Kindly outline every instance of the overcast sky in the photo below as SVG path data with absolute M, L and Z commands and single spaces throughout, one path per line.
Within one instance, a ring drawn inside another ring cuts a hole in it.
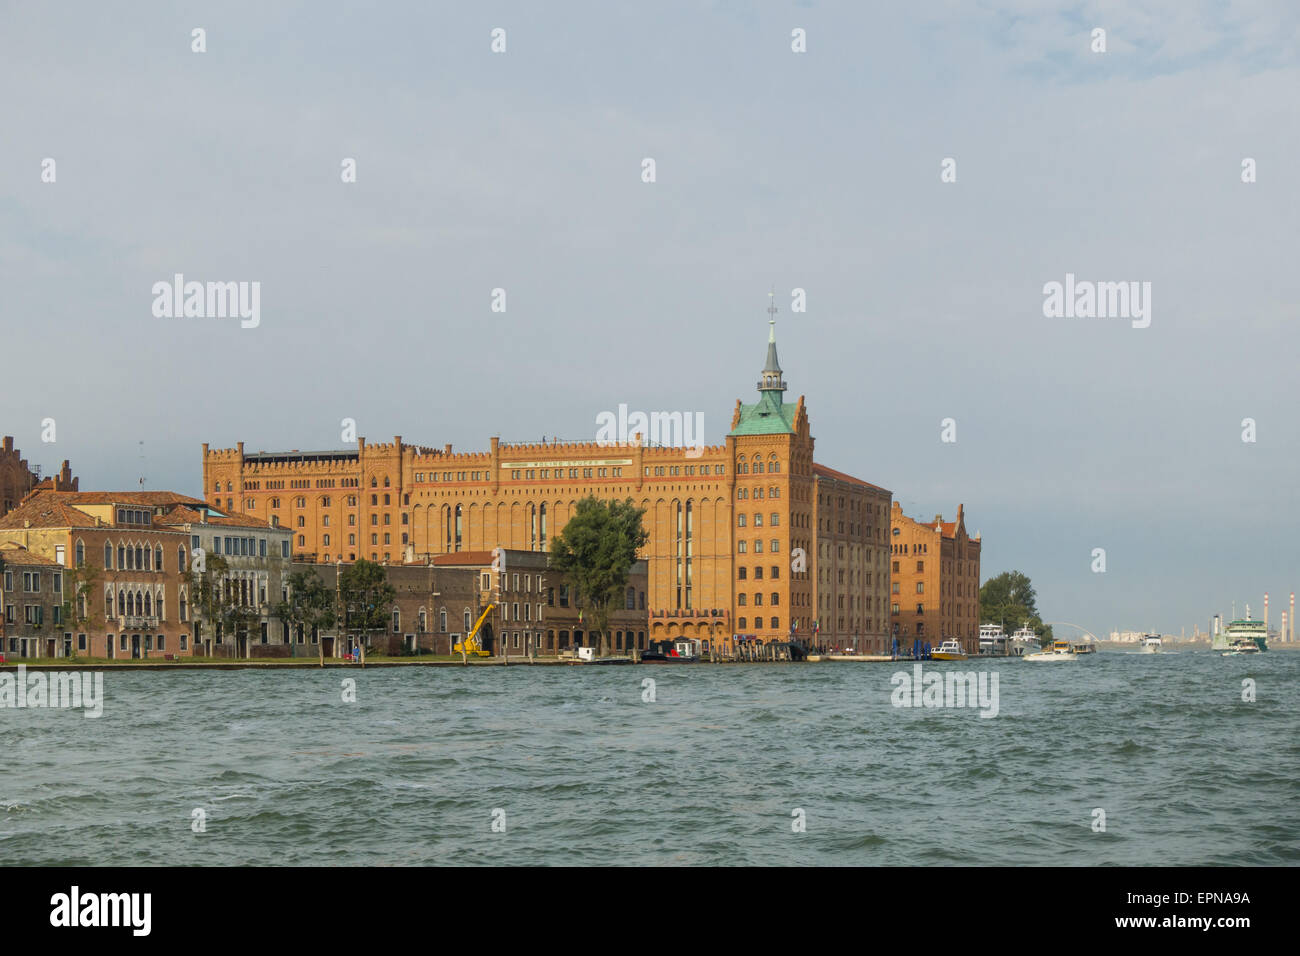
M 1014 567 L 1032 576 L 1045 618 L 1088 627 L 1178 630 L 1271 594 L 1274 624 L 1300 578 L 1297 536 L 1300 141 L 1299 7 L 1292 2 L 1085 2 L 1061 7 L 1024 3 L 265 3 L 0 3 L 0 429 L 48 471 L 68 457 L 85 488 L 136 488 L 143 464 L 148 487 L 201 494 L 201 443 L 271 450 L 340 447 L 340 419 L 354 417 L 364 437 L 485 451 L 488 440 L 592 439 L 604 409 L 702 411 L 710 444 L 723 440 L 736 398 L 753 402 L 767 336 L 768 289 L 777 289 L 779 349 L 792 401 L 805 395 L 820 462 L 891 489 L 909 514 L 927 519 L 965 504 L 969 529 L 984 534 L 983 577 Z M 1123 318 L 1045 318 L 1043 286 L 1070 273 L 1082 280 L 1151 282 L 1151 326 L 1139 330 Z M 261 282 L 260 326 L 220 318 L 155 318 L 151 287 L 181 272 L 190 280 Z M 492 289 L 506 289 L 506 313 L 490 311 Z M 343 158 L 356 159 L 357 182 L 341 182 Z M 806 289 L 807 312 L 791 312 L 793 288 Z M 956 443 L 941 442 L 942 419 L 956 419 Z M 206 29 L 206 53 L 191 52 L 193 28 Z M 56 443 L 41 444 L 44 418 L 56 420 Z M 807 53 L 791 51 L 793 29 L 806 30 Z M 956 159 L 957 182 L 940 182 L 946 157 Z M 1106 29 L 1106 53 L 1092 52 L 1094 27 Z M 1093 573 L 1093 548 L 1106 549 L 1106 573 Z M 1257 182 L 1242 183 L 1244 158 L 1256 160 Z M 655 159 L 657 181 L 642 182 L 643 158 Z M 43 159 L 55 159 L 56 182 L 41 182 Z M 506 52 L 489 49 L 496 27 L 506 30 Z M 1241 441 L 1246 417 L 1256 420 L 1257 442 Z

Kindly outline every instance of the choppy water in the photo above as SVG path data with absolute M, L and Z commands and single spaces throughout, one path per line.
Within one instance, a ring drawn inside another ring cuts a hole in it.
M 1253 659 L 1198 652 L 1143 655 L 1113 652 L 1061 665 L 989 660 L 926 665 L 927 669 L 998 672 L 1000 714 L 985 720 L 973 709 L 907 709 L 891 707 L 891 675 L 911 664 L 455 668 L 107 673 L 104 716 L 88 720 L 75 711 L 0 710 L 7 769 L 0 781 L 0 856 L 9 864 L 125 865 L 130 864 L 1294 864 L 1300 860 L 1300 653 L 1272 651 Z M 357 680 L 357 703 L 341 702 L 344 677 Z M 1257 681 L 1257 702 L 1240 700 L 1245 677 Z M 644 677 L 656 680 L 656 702 L 642 702 Z M 206 833 L 191 832 L 193 809 L 206 813 Z M 1094 807 L 1106 812 L 1106 833 L 1092 832 Z M 793 809 L 806 813 L 806 832 L 792 832 Z M 497 808 L 505 811 L 505 833 L 491 829 Z

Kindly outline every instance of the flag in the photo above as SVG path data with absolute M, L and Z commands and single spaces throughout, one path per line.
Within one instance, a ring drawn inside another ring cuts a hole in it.
M 581 623 L 583 619 L 583 609 L 579 609 L 578 621 Z

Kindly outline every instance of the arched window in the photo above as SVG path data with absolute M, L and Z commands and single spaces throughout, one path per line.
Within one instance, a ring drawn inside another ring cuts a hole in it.
M 159 619 L 165 619 L 164 608 L 164 597 L 162 592 L 160 592 L 157 597 L 155 604 L 156 614 Z
M 464 629 L 467 634 L 472 627 L 471 612 L 469 608 L 465 608 L 463 612 Z
M 124 616 L 127 614 L 126 595 L 124 589 L 119 589 L 118 596 L 118 616 Z
M 152 596 L 147 593 L 144 596 L 144 615 L 147 617 L 152 615 Z
M 741 616 L 738 620 L 738 629 L 742 631 L 746 628 L 747 624 L 747 618 Z
M 75 547 L 75 566 L 80 567 L 84 565 L 85 561 L 85 552 L 84 541 L 78 540 Z
M 155 570 L 160 571 L 164 571 L 163 560 L 163 550 L 160 544 L 155 549 Z
M 135 549 L 135 567 L 138 569 L 145 569 L 144 553 L 144 549 L 140 546 L 137 545 Z
M 753 464 L 753 473 L 760 474 L 764 472 L 764 466 L 762 460 L 756 460 Z
M 110 542 L 105 542 L 104 547 L 104 566 L 107 571 L 113 568 L 113 548 Z
M 447 612 L 445 608 L 439 610 L 439 632 L 446 633 L 448 629 L 447 626 Z
M 178 550 L 177 554 L 178 560 L 178 570 L 184 572 L 186 568 L 186 561 L 185 559 L 186 555 L 184 546 L 178 546 Z
M 769 469 L 768 469 L 770 473 L 780 473 L 780 465 L 779 461 L 773 460 L 769 464 Z
M 421 634 L 427 630 L 427 614 L 425 609 L 421 607 L 418 613 L 418 630 Z

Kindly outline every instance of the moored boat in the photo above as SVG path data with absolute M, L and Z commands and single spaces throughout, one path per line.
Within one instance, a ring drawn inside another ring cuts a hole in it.
M 949 639 L 942 642 L 937 649 L 932 650 L 931 655 L 931 660 L 966 660 L 968 656 L 963 649 L 959 641 L 955 639 Z

